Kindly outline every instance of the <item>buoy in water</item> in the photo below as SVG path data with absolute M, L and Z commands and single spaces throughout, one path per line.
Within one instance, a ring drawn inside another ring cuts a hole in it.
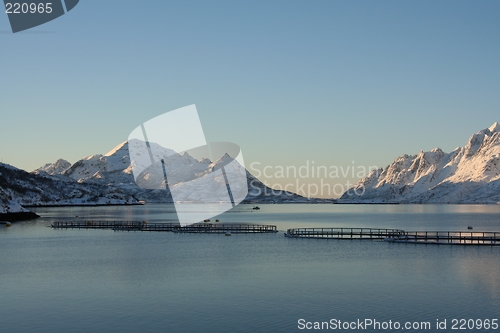
M 471 230 L 474 228 L 472 226 L 468 226 L 468 229 Z
M 225 236 L 231 236 L 232 235 L 231 232 L 227 232 L 226 231 Z
M 220 220 L 218 219 L 216 219 L 215 222 L 220 222 Z
M 11 227 L 12 223 L 11 225 L 11 222 L 6 222 L 6 227 Z

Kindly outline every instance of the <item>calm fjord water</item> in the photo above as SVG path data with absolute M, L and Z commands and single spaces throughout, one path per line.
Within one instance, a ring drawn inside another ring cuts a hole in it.
M 152 232 L 114 232 L 110 230 L 54 230 L 47 227 L 55 220 L 143 220 L 158 222 L 173 218 L 171 206 L 145 204 L 145 206 L 74 208 L 39 208 L 35 210 L 43 217 L 35 221 L 17 223 L 9 228 L 0 228 L 0 332 L 298 332 L 298 320 L 317 321 L 371 319 L 396 322 L 431 322 L 433 332 L 436 321 L 447 319 L 447 329 L 451 332 L 451 319 L 500 319 L 500 247 L 415 245 L 368 241 L 289 239 L 282 234 L 238 235 L 233 236 Z M 398 228 L 408 230 L 466 230 L 469 224 L 479 231 L 500 231 L 500 206 L 408 205 L 261 205 L 261 211 L 252 211 L 249 205 L 241 205 L 219 217 L 223 222 L 274 224 L 281 230 L 296 227 L 355 227 Z

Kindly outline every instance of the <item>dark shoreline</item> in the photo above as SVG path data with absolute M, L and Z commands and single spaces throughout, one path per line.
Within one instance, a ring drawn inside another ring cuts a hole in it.
M 141 203 L 122 203 L 120 204 L 58 204 L 38 205 L 22 205 L 23 207 L 28 208 L 35 208 L 54 207 L 86 207 L 107 206 L 136 206 L 145 205 Z
M 0 220 L 5 221 L 13 222 L 18 221 L 30 220 L 35 219 L 40 217 L 39 215 L 33 212 L 19 212 L 15 213 L 4 213 L 0 214 Z

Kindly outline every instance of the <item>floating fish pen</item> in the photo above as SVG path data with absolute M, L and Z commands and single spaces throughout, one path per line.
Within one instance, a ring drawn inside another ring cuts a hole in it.
M 500 232 L 464 232 L 460 231 L 456 232 L 450 231 L 410 231 L 400 235 L 389 237 L 383 240 L 390 242 L 406 243 L 425 244 L 461 245 L 487 245 L 491 246 L 500 245 Z
M 362 239 L 377 240 L 375 239 L 383 240 L 384 238 L 401 235 L 405 231 L 397 229 L 386 229 L 364 228 L 296 228 L 294 229 L 288 229 L 285 235 L 286 237 L 299 238 L 313 238 L 336 239 Z
M 91 229 L 106 229 L 125 228 L 123 229 L 129 228 L 131 229 L 138 228 L 146 223 L 142 221 L 60 221 L 52 223 L 51 228 L 68 228 Z
M 235 234 L 248 233 L 274 233 L 278 232 L 276 225 L 258 225 L 236 224 L 197 224 L 178 228 L 172 231 L 174 232 L 181 233 L 225 233 Z
M 178 223 L 149 223 L 142 221 L 98 221 L 72 222 L 61 221 L 52 223 L 51 227 L 54 228 L 103 229 L 109 229 L 117 231 L 161 231 L 181 233 L 205 233 L 224 234 L 229 233 L 233 234 L 250 233 L 276 233 L 278 228 L 274 225 L 259 225 L 237 224 L 195 224 L 187 226 L 182 226 Z
M 127 225 L 127 224 L 115 226 L 112 230 L 117 231 L 148 231 L 167 232 L 171 232 L 180 227 L 180 223 L 149 223 L 143 222 L 136 225 Z
M 465 232 L 461 231 L 407 231 L 396 229 L 351 228 L 299 228 L 295 229 L 288 229 L 285 235 L 286 237 L 297 238 L 337 239 L 382 240 L 388 242 L 404 243 L 427 244 L 458 245 L 486 245 L 491 246 L 500 245 L 500 232 L 485 232 L 469 231 Z

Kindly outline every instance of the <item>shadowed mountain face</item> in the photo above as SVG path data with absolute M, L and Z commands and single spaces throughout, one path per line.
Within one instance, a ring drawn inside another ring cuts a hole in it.
M 397 158 L 386 168 L 374 171 L 356 184 L 339 199 L 339 203 L 493 203 L 500 202 L 500 125 L 496 123 L 490 127 L 472 135 L 464 147 L 460 147 L 449 153 L 445 153 L 441 149 L 436 148 L 429 152 L 420 152 L 416 155 L 404 155 Z
M 81 183 L 69 177 L 58 175 L 50 175 L 42 171 L 39 171 L 30 173 L 5 164 L 0 164 L 0 188 L 3 193 L 9 197 L 11 201 L 21 205 L 29 206 L 90 204 L 88 205 L 101 204 L 127 204 L 138 203 L 135 199 L 130 196 L 123 193 L 115 188 L 96 183 Z

